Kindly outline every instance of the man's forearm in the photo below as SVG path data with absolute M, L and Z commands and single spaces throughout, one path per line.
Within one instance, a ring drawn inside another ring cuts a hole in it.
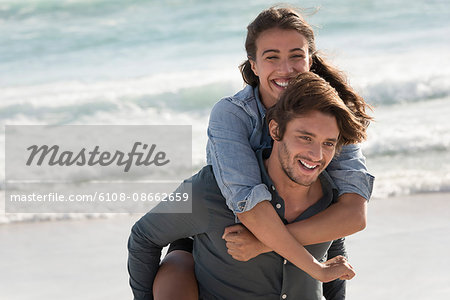
M 130 284 L 135 300 L 149 300 L 153 299 L 152 287 L 154 279 L 158 270 L 161 252 L 162 247 L 155 244 L 148 240 L 142 230 L 141 226 L 138 221 L 133 227 L 128 242 L 128 270 L 130 278 Z
M 136 300 L 153 299 L 152 291 L 154 279 L 159 268 L 161 249 L 170 243 L 176 240 L 202 233 L 209 227 L 209 222 L 211 218 L 207 204 L 195 191 L 208 191 L 208 185 L 202 185 L 203 181 L 195 180 L 195 184 L 192 185 L 192 212 L 188 213 L 160 213 L 164 211 L 171 211 L 172 205 L 179 205 L 175 202 L 167 201 L 162 201 L 151 211 L 145 215 L 133 226 L 128 243 L 128 269 L 130 277 L 130 285 Z M 190 180 L 186 180 L 179 186 L 175 192 L 181 194 L 190 190 Z M 203 175 L 208 174 L 203 170 L 194 176 L 193 179 Z
M 333 240 L 353 234 L 364 229 L 366 225 L 367 202 L 364 198 L 357 194 L 343 194 L 336 203 L 332 205 L 325 210 L 305 220 L 288 224 L 287 227 L 290 233 L 303 245 L 308 245 L 320 243 Z
M 346 297 L 346 280 L 337 279 L 327 283 L 323 283 L 323 295 L 326 300 L 344 300 Z M 345 247 L 344 238 L 342 238 L 333 241 L 327 253 L 327 258 L 330 259 L 339 255 L 343 256 L 347 258 L 347 255 Z

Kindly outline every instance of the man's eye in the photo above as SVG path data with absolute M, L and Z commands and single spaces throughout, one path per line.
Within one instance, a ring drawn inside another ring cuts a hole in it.
M 299 138 L 306 141 L 311 141 L 311 138 L 307 136 L 300 136 Z
M 325 142 L 324 145 L 328 147 L 333 147 L 336 145 L 334 143 L 330 142 Z

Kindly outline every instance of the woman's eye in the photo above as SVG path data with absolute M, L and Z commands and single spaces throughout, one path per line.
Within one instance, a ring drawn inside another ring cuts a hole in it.
M 268 56 L 270 57 L 266 57 L 266 59 L 271 60 L 277 59 L 279 57 L 273 56 Z

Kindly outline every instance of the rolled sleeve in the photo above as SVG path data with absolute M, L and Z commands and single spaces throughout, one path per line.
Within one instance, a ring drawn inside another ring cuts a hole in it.
M 252 209 L 259 203 L 265 200 L 271 199 L 272 197 L 265 184 L 259 184 L 251 189 L 250 193 L 244 200 L 235 202 L 231 201 L 228 205 L 231 210 L 235 213 L 242 213 L 248 211 Z
M 208 163 L 212 165 L 214 174 L 218 185 L 222 193 L 226 200 L 227 205 L 235 214 L 244 212 L 251 209 L 257 204 L 265 200 L 271 200 L 271 195 L 266 186 L 262 184 L 260 168 L 255 153 L 255 149 L 252 148 L 249 139 L 252 135 L 254 129 L 252 125 L 251 117 L 241 108 L 224 99 L 216 104 L 211 113 L 208 131 L 209 138 L 207 147 Z
M 339 190 L 339 196 L 348 193 L 356 193 L 368 200 L 370 199 L 372 193 L 374 180 L 374 176 L 370 174 L 367 170 L 364 157 L 361 150 L 360 145 L 348 145 L 343 147 L 341 151 L 332 161 L 328 167 L 327 170 L 329 174 L 333 179 Z

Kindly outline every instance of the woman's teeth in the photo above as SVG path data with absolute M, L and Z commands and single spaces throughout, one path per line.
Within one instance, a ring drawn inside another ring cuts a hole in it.
M 288 85 L 288 81 L 278 81 L 274 80 L 275 84 L 281 87 L 286 88 Z

